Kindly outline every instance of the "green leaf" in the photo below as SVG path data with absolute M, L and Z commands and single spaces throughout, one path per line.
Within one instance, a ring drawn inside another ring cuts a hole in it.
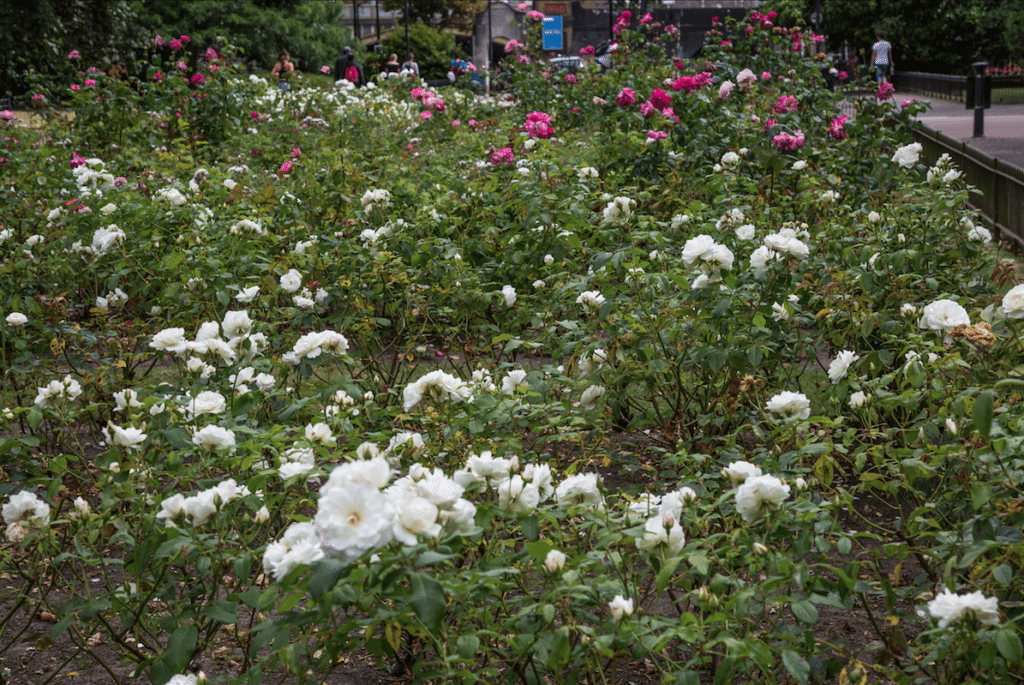
M 815 606 L 810 601 L 803 600 L 795 602 L 791 605 L 791 610 L 795 617 L 801 622 L 808 625 L 812 625 L 816 624 L 819 618 L 819 613 Z
M 532 515 L 522 519 L 521 524 L 524 537 L 531 542 L 537 541 L 539 536 L 539 521 L 537 515 Z
M 198 630 L 196 626 L 191 625 L 180 627 L 170 634 L 167 645 L 160 658 L 161 662 L 173 673 L 182 673 L 190 662 L 197 643 L 198 635 Z
M 184 427 L 177 426 L 163 431 L 164 438 L 171 447 L 177 450 L 191 449 L 194 446 L 192 442 L 191 437 L 188 432 Z
M 794 651 L 790 650 L 784 650 L 782 654 L 783 664 L 789 672 L 801 685 L 805 685 L 808 681 L 810 673 L 810 667 L 807 661 Z
M 43 418 L 42 411 L 38 405 L 33 405 L 30 410 L 27 416 L 27 423 L 32 430 L 37 430 Z
M 1012 570 L 1009 564 L 1001 564 L 994 569 L 992 575 L 996 580 L 1005 586 L 1009 585 L 1012 579 Z
M 668 585 L 681 560 L 681 557 L 673 557 L 666 561 L 659 572 L 656 578 L 656 586 L 659 593 L 664 591 Z
M 307 590 L 314 600 L 318 599 L 325 593 L 333 588 L 344 571 L 344 565 L 335 560 L 322 560 L 317 567 L 307 584 Z
M 409 581 L 409 602 L 418 618 L 431 633 L 438 634 L 441 629 L 442 622 L 447 606 L 443 589 L 440 583 L 431 577 L 423 574 L 410 574 Z
M 223 600 L 219 600 L 205 607 L 200 611 L 200 615 L 206 617 L 223 624 L 233 625 L 238 622 L 238 602 L 234 602 Z
M 567 664 L 569 659 L 571 647 L 569 637 L 568 627 L 562 626 L 555 634 L 551 644 L 546 665 L 552 672 L 557 672 L 564 668 Z
M 973 420 L 975 428 L 987 442 L 990 435 L 993 416 L 993 395 L 991 391 L 986 390 L 979 395 L 975 402 L 973 410 Z
M 463 658 L 471 661 L 479 649 L 480 643 L 480 638 L 470 635 L 464 635 L 459 638 L 456 643 L 456 649 Z
M 990 500 L 992 495 L 991 486 L 985 482 L 976 482 L 972 488 L 971 495 L 972 505 L 976 511 L 981 511 Z
M 999 652 L 1008 663 L 1015 664 L 1020 664 L 1024 655 L 1024 647 L 1020 638 L 1014 630 L 1007 628 L 999 630 L 996 634 L 996 644 Z

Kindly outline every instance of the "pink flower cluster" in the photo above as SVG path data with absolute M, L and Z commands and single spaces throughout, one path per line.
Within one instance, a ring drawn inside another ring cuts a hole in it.
M 984 73 L 987 75 L 1014 76 L 1022 73 L 1022 69 L 1019 65 L 1011 64 L 1001 67 L 987 67 Z
M 292 169 L 294 163 L 290 160 L 282 164 L 280 168 L 280 173 L 283 175 L 289 173 Z
M 292 149 L 290 154 L 293 159 L 296 159 L 300 157 L 302 153 L 300 147 L 295 147 L 297 148 Z
M 758 22 L 762 28 L 768 29 L 772 28 L 774 22 L 777 17 L 777 13 L 773 11 L 767 14 L 763 14 L 757 11 L 751 12 L 750 18 L 751 22 Z
M 155 47 L 163 47 L 166 43 L 165 39 L 161 36 L 158 33 L 155 37 L 154 42 Z
M 639 23 L 643 25 L 647 25 L 653 23 L 653 18 L 650 12 L 647 12 L 643 17 L 639 19 Z
M 772 107 L 772 112 L 779 114 L 796 111 L 798 109 L 799 103 L 795 97 L 790 95 L 784 95 L 779 97 L 776 103 Z
M 667 133 L 663 131 L 653 130 L 649 130 L 647 133 L 647 140 L 658 140 L 667 138 Z
M 688 94 L 690 94 L 712 83 L 713 77 L 710 72 L 704 72 L 691 76 L 683 76 L 678 78 L 672 85 L 673 90 L 677 91 L 681 90 Z
M 632 18 L 632 13 L 628 10 L 624 10 L 619 16 L 612 28 L 612 31 L 615 36 L 619 36 L 622 32 L 628 28 Z
M 665 25 L 664 31 L 670 36 L 674 38 L 679 35 L 679 30 L 677 26 L 673 24 Z
M 903 100 L 901 104 L 901 109 L 905 109 L 912 104 L 917 102 L 916 98 L 908 98 Z
M 578 83 L 578 79 L 576 74 L 568 73 L 565 77 L 565 82 L 571 85 L 574 85 Z
M 68 59 L 72 60 L 76 60 L 80 59 L 81 56 L 78 50 L 72 50 L 67 56 Z
M 828 130 L 828 135 L 835 140 L 842 140 L 847 138 L 847 134 L 843 128 L 849 119 L 848 115 L 842 115 L 833 119 Z
M 766 132 L 770 128 L 778 124 L 777 120 L 773 119 L 767 119 L 764 123 L 762 128 L 762 132 Z
M 202 85 L 205 83 L 206 79 L 204 75 L 199 73 L 195 73 L 190 80 L 191 85 L 196 86 Z
M 446 106 L 442 97 L 423 88 L 418 87 L 412 89 L 410 94 L 413 99 L 421 102 L 426 107 L 435 111 L 446 111 Z M 424 117 L 425 119 L 431 117 Z
M 803 146 L 805 142 L 805 138 L 801 130 L 796 130 L 794 135 L 784 132 L 780 133 L 772 138 L 772 142 L 777 146 L 780 151 L 791 151 Z
M 495 166 L 502 165 L 507 165 L 511 166 L 514 162 L 514 155 L 510 146 L 496 151 L 492 155 L 491 160 L 491 164 Z
M 532 10 L 527 13 L 527 18 L 532 21 L 542 21 L 545 15 L 541 12 L 536 10 Z
M 211 62 L 215 61 L 220 58 L 218 54 L 214 48 L 208 48 L 204 55 L 206 61 Z
M 83 84 L 87 87 L 91 87 L 96 86 L 96 81 L 92 79 L 86 79 Z
M 551 137 L 553 133 L 553 128 L 551 125 L 551 116 L 541 111 L 535 111 L 527 115 L 524 127 L 528 133 L 530 138 L 537 138 L 546 139 Z
M 325 65 L 320 68 L 320 72 L 324 74 L 330 74 L 331 72 L 331 68 L 327 65 Z
M 34 107 L 43 107 L 46 103 L 46 99 L 45 95 L 37 93 L 31 97 L 31 102 Z
M 616 97 L 616 103 L 623 108 L 627 108 L 635 104 L 636 100 L 635 92 L 630 88 L 624 87 Z
M 649 101 L 653 107 L 659 110 L 663 110 L 671 105 L 671 95 L 662 89 L 652 89 Z
M 884 83 L 879 86 L 877 93 L 877 97 L 878 101 L 887 101 L 894 95 L 895 91 L 893 84 L 889 83 Z
M 524 44 L 514 39 L 510 39 L 506 44 L 504 50 L 506 54 L 510 53 L 519 48 L 523 48 L 526 46 Z
M 587 45 L 579 50 L 579 54 L 582 58 L 582 56 L 593 55 L 595 52 L 595 47 L 592 45 Z

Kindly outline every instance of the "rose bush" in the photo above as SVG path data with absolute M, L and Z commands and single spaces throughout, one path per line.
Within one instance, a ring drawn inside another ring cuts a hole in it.
M 362 89 L 297 87 L 286 93 L 208 57 L 197 79 L 175 64 L 159 65 L 137 91 L 97 78 L 71 94 L 75 118 L 53 114 L 41 130 L 18 128 L 2 164 L 0 465 L 6 538 L 0 560 L 20 575 L 8 597 L 13 611 L 55 616 L 50 638 L 95 659 L 95 639 L 154 683 L 174 682 L 201 660 L 214 682 L 321 681 L 360 648 L 421 681 L 612 681 L 620 663 L 646 660 L 664 682 L 820 682 L 862 664 L 860 646 L 818 640 L 820 611 L 866 612 L 876 632 L 871 671 L 899 683 L 1021 678 L 1021 479 L 1020 290 L 1012 271 L 986 249 L 961 176 L 938 160 L 929 172 L 907 131 L 917 106 L 865 98 L 842 123 L 801 33 L 754 12 L 746 22 L 716 25 L 700 61 L 674 63 L 664 57 L 669 28 L 620 15 L 611 71 L 582 70 L 575 84 L 552 76 L 539 58 L 539 22 L 509 48 L 513 97 L 479 97 L 391 80 Z M 865 492 L 881 497 L 894 515 L 848 528 Z M 0 650 L 18 638 L 6 619 L 0 626 Z M 611 434 L 644 436 L 635 446 Z

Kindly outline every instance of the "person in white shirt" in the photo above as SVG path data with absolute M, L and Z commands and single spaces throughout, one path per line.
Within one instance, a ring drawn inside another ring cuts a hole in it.
M 871 62 L 875 69 L 876 81 L 880 81 L 883 84 L 888 83 L 888 76 L 890 69 L 894 69 L 894 63 L 892 59 L 892 47 L 890 43 L 884 39 L 883 31 L 877 32 L 877 42 L 873 43 Z

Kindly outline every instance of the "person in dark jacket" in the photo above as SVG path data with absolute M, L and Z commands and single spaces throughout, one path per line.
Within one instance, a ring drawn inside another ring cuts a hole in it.
M 357 87 L 361 87 L 366 84 L 366 80 L 364 72 L 361 66 L 356 62 L 352 48 L 347 45 L 343 50 L 342 55 L 336 60 L 334 70 L 334 81 L 349 80 Z M 351 71 L 353 67 L 355 71 Z

